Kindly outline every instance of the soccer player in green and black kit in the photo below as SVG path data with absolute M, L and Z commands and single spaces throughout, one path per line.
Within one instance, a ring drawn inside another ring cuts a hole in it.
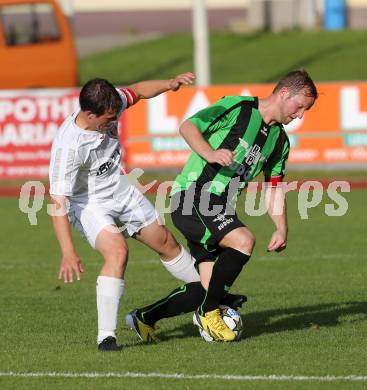
M 254 97 L 236 96 L 224 97 L 211 106 L 198 112 L 181 125 L 180 133 L 193 151 L 181 173 L 177 176 L 171 192 L 171 214 L 174 224 L 184 235 L 200 273 L 201 281 L 187 284 L 175 290 L 165 298 L 151 305 L 133 311 L 127 315 L 126 322 L 144 341 L 155 340 L 154 324 L 160 319 L 196 310 L 194 321 L 217 341 L 232 341 L 235 337 L 234 332 L 227 327 L 220 315 L 219 305 L 251 256 L 255 243 L 255 237 L 251 232 L 239 219 L 235 211 L 235 206 L 238 195 L 248 182 L 263 171 L 268 187 L 268 213 L 276 228 L 268 245 L 268 251 L 280 251 L 285 249 L 287 241 L 287 227 L 286 206 L 284 201 L 280 212 L 274 212 L 276 188 L 282 180 L 289 151 L 289 141 L 283 126 L 296 118 L 302 118 L 305 111 L 311 108 L 318 95 L 316 87 L 308 74 L 302 69 L 287 74 L 278 82 L 271 95 L 263 99 Z

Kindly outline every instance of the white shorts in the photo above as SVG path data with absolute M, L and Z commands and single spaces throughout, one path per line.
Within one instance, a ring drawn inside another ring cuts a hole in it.
M 159 214 L 147 198 L 132 185 L 119 199 L 107 200 L 103 203 L 95 203 L 97 202 L 83 204 L 77 203 L 71 203 L 68 215 L 70 224 L 88 241 L 93 248 L 95 248 L 96 239 L 101 230 L 107 226 L 112 225 L 118 228 L 121 233 L 126 237 L 132 236 L 146 226 L 159 219 Z

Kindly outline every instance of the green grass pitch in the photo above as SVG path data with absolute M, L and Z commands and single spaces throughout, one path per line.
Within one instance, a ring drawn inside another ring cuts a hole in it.
M 161 266 L 156 254 L 133 240 L 129 240 L 130 256 L 126 279 L 126 288 L 120 311 L 119 341 L 123 347 L 120 352 L 108 354 L 98 353 L 95 344 L 96 327 L 95 282 L 101 263 L 100 257 L 76 234 L 75 242 L 86 269 L 80 282 L 65 286 L 57 278 L 60 257 L 58 247 L 44 206 L 38 216 L 38 226 L 30 226 L 26 215 L 19 211 L 17 198 L 0 198 L 1 217 L 0 292 L 0 389 L 124 389 L 129 388 L 180 389 L 184 388 L 219 389 L 365 389 L 366 381 L 348 381 L 242 380 L 219 378 L 201 378 L 194 375 L 305 376 L 332 376 L 367 375 L 367 313 L 366 190 L 354 190 L 344 195 L 348 201 L 349 209 L 344 217 L 326 217 L 324 209 L 325 203 L 332 203 L 325 193 L 322 204 L 309 211 L 309 220 L 301 220 L 297 208 L 297 192 L 288 195 L 290 229 L 288 250 L 280 254 L 266 254 L 266 246 L 273 229 L 272 224 L 267 216 L 249 218 L 239 213 L 257 237 L 257 246 L 251 261 L 234 285 L 233 291 L 247 293 L 249 301 L 241 312 L 245 328 L 242 340 L 237 343 L 205 343 L 192 324 L 191 314 L 163 321 L 159 324 L 162 342 L 156 345 L 147 345 L 138 341 L 134 333 L 125 328 L 123 320 L 126 313 L 136 306 L 149 303 L 167 293 L 179 284 Z M 63 377 L 11 377 L 3 375 L 10 372 L 47 373 L 136 373 L 142 377 L 103 378 Z M 148 373 L 183 374 L 183 378 L 146 377 Z M 174 230 L 180 241 L 181 236 Z M 168 216 L 168 225 L 172 227 Z
M 366 44 L 367 40 L 366 31 L 347 30 L 335 32 L 316 30 L 314 31 L 299 31 L 272 33 L 266 32 L 239 34 L 224 32 L 212 32 L 209 39 L 212 81 L 213 84 L 227 84 L 275 82 L 288 71 L 304 67 L 310 73 L 315 81 L 367 80 L 367 69 L 365 65 L 367 58 Z M 193 62 L 193 40 L 190 33 L 166 34 L 154 40 L 140 43 L 124 48 L 117 48 L 110 51 L 91 55 L 80 59 L 79 63 L 80 85 L 97 76 L 106 78 L 115 84 L 126 85 L 142 80 L 151 79 L 170 78 L 174 75 L 194 69 Z M 149 62 L 143 61 L 142 57 L 149 58 Z

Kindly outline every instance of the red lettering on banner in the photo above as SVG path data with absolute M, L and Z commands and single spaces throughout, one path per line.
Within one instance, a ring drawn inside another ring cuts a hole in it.
M 24 123 L 17 125 L 9 123 L 4 125 L 2 128 L 0 125 L 0 146 L 6 146 L 10 145 L 19 146 L 27 146 L 50 145 L 54 137 L 59 126 L 57 123 L 47 123 L 49 124 L 37 123 L 34 124 L 30 123 Z
M 0 178 L 8 178 L 47 177 L 51 145 L 57 130 L 67 116 L 78 108 L 78 89 L 68 90 L 36 90 L 31 92 L 27 91 L 0 91 Z

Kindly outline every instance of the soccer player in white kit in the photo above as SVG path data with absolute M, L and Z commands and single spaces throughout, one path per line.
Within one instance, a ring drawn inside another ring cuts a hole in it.
M 80 110 L 70 115 L 58 130 L 52 146 L 49 176 L 50 182 L 50 193 L 53 206 L 52 220 L 55 233 L 60 246 L 62 255 L 59 276 L 65 283 L 73 282 L 74 273 L 78 281 L 84 269 L 73 244 L 70 224 L 86 238 L 90 245 L 102 255 L 104 262 L 97 280 L 96 292 L 97 296 L 98 328 L 97 344 L 100 351 L 111 351 L 118 350 L 116 335 L 119 302 L 124 290 L 124 273 L 127 265 L 128 249 L 124 236 L 131 236 L 145 244 L 158 253 L 164 266 L 175 277 L 187 283 L 200 280 L 192 258 L 161 223 L 157 212 L 150 202 L 129 182 L 128 177 L 121 171 L 121 149 L 117 129 L 118 120 L 123 110 L 127 109 L 143 98 L 151 98 L 167 91 L 177 91 L 182 84 L 187 85 L 192 84 L 194 77 L 193 73 L 186 73 L 169 80 L 143 81 L 118 90 L 107 81 L 102 79 L 94 79 L 87 82 L 79 94 Z

